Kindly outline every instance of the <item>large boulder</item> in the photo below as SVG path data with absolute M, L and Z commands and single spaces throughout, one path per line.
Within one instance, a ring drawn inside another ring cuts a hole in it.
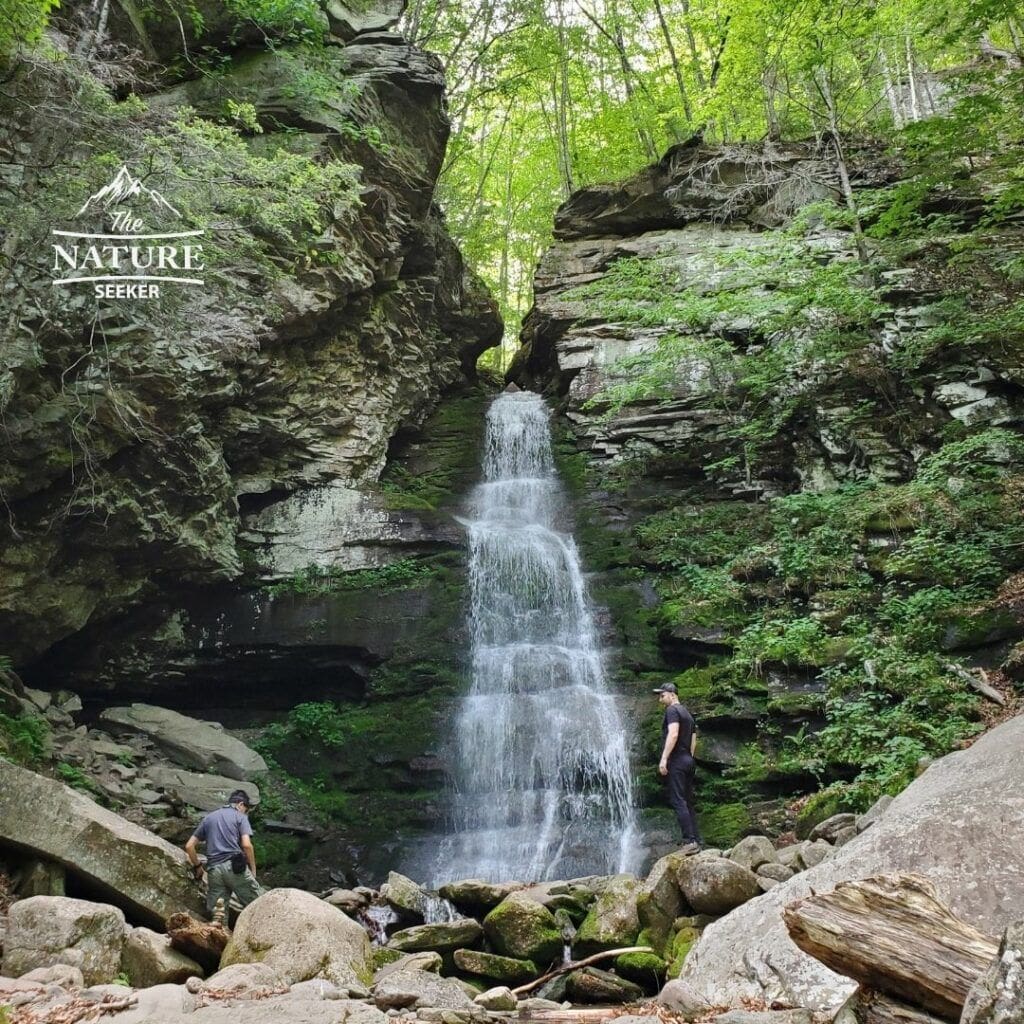
M 109 708 L 101 712 L 100 719 L 110 732 L 143 735 L 152 740 L 155 746 L 176 763 L 184 767 L 226 776 L 241 781 L 268 769 L 264 759 L 244 743 L 215 726 L 168 709 L 142 703 L 135 703 L 130 706 Z
M 753 871 L 757 870 L 761 865 L 778 861 L 776 851 L 770 839 L 762 835 L 753 835 L 742 838 L 729 853 L 729 859 Z
M 897 798 L 874 824 L 815 867 L 793 877 L 706 928 L 685 962 L 682 978 L 712 1003 L 781 998 L 816 1010 L 833 1011 L 853 992 L 853 984 L 802 952 L 790 940 L 780 913 L 785 905 L 812 892 L 830 892 L 838 882 L 881 874 L 912 873 L 927 877 L 954 912 L 982 931 L 997 936 L 1012 923 L 1024 901 L 1024 775 L 1019 768 L 1024 757 L 1024 716 L 1018 716 L 986 733 L 969 748 L 937 760 Z
M 635 1002 L 643 998 L 644 992 L 641 987 L 615 974 L 593 967 L 587 967 L 571 972 L 568 977 L 567 993 L 573 1001 L 589 1003 L 624 1003 Z
M 514 892 L 488 914 L 483 921 L 484 930 L 495 951 L 504 956 L 531 961 L 543 969 L 562 952 L 563 940 L 555 918 L 549 910 L 523 894 Z
M 232 791 L 239 788 L 238 780 L 221 775 L 195 772 L 167 765 L 153 765 L 146 770 L 146 777 L 156 790 L 175 795 L 185 803 L 202 811 L 211 811 L 226 804 Z M 250 798 L 252 807 L 260 803 L 259 789 L 253 782 L 247 782 L 244 787 Z
M 997 956 L 990 966 L 972 986 L 964 1006 L 960 1024 L 1024 1024 L 1024 919 L 1009 926 L 1004 934 Z
M 440 977 L 427 971 L 401 971 L 387 976 L 374 986 L 373 997 L 375 1004 L 382 1009 L 396 1009 L 432 1007 L 454 1010 L 474 1010 L 474 1004 L 457 979 Z
M 0 820 L 3 840 L 46 859 L 60 863 L 126 910 L 133 919 L 159 928 L 170 914 L 186 910 L 200 915 L 206 911 L 198 890 L 191 880 L 184 853 L 152 833 L 101 807 L 84 794 L 0 758 Z
M 578 930 L 573 945 L 574 952 L 579 957 L 585 957 L 605 950 L 629 946 L 634 943 L 640 930 L 640 922 L 637 909 L 637 901 L 640 884 L 636 878 L 630 875 L 622 875 L 610 879 L 598 896 Z
M 686 858 L 681 863 L 677 872 L 678 884 L 685 898 L 692 908 L 700 913 L 717 915 L 727 913 L 760 894 L 761 888 L 755 875 L 750 869 L 729 859 L 709 854 Z
M 64 964 L 80 969 L 86 985 L 112 983 L 119 973 L 125 934 L 125 917 L 117 907 L 59 896 L 38 896 L 13 903 L 9 911 L 1 973 L 16 978 L 35 969 Z
M 660 858 L 654 865 L 637 893 L 636 900 L 637 915 L 645 938 L 660 955 L 671 934 L 673 922 L 683 911 L 683 900 L 676 878 L 683 855 L 676 853 Z
M 395 871 L 391 871 L 388 876 L 387 881 L 381 886 L 380 895 L 392 908 L 399 912 L 399 916 L 406 919 L 423 919 L 427 896 L 423 888 L 411 879 Z
M 435 951 L 443 954 L 452 952 L 457 949 L 473 945 L 483 937 L 483 929 L 476 920 L 469 918 L 448 922 L 440 922 L 415 926 L 395 932 L 388 941 L 388 947 L 403 952 Z
M 322 978 L 342 987 L 362 993 L 373 977 L 370 967 L 371 948 L 366 932 L 342 912 L 309 893 L 298 889 L 284 888 L 269 891 L 242 910 L 221 960 L 221 969 L 233 964 L 259 962 L 276 971 L 290 984 L 314 978 Z
M 134 987 L 145 988 L 168 983 L 181 984 L 191 977 L 202 977 L 203 971 L 199 964 L 172 946 L 170 937 L 143 927 L 137 927 L 129 930 L 126 936 L 122 954 L 122 970 Z
M 500 883 L 492 883 L 476 879 L 466 879 L 444 884 L 439 889 L 440 896 L 461 908 L 476 910 L 480 909 L 489 910 L 496 906 L 514 891 L 522 886 L 516 882 Z

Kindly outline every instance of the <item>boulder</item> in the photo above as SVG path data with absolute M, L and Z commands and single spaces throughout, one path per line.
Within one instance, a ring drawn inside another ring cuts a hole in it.
M 802 841 L 777 849 L 777 856 L 778 862 L 796 872 L 804 870 L 806 866 L 802 857 L 803 850 L 810 844 L 806 841 Z
M 522 885 L 514 882 L 504 883 L 491 883 L 476 879 L 467 879 L 448 883 L 440 887 L 439 895 L 461 908 L 490 910 Z
M 972 986 L 968 994 L 961 1018 L 961 1024 L 1024 1024 L 1024 919 L 1010 925 L 1004 933 L 997 956 L 990 966 Z
M 714 1024 L 812 1024 L 812 1015 L 809 1010 L 801 1008 L 757 1011 L 745 1010 L 731 1010 L 718 1015 L 714 1019 Z
M 221 775 L 200 773 L 165 765 L 155 765 L 148 768 L 145 774 L 152 786 L 163 793 L 175 795 L 185 803 L 202 811 L 210 811 L 225 805 L 231 792 L 239 787 L 238 780 Z M 260 798 L 258 787 L 253 783 L 247 782 L 244 787 L 254 806 L 259 804 Z
M 217 993 L 219 997 L 250 999 L 263 999 L 271 995 L 281 993 L 287 990 L 289 984 L 286 978 L 275 968 L 265 963 L 251 962 L 231 964 L 212 975 L 205 981 L 194 987 L 197 993 Z
M 371 901 L 367 895 L 350 889 L 339 888 L 331 891 L 324 898 L 326 902 L 348 914 L 353 915 L 369 906 Z
M 667 965 L 663 958 L 652 953 L 634 952 L 619 955 L 614 962 L 615 971 L 619 976 L 627 979 L 641 986 L 647 994 L 653 994 L 658 991 L 665 976 Z
M 770 862 L 761 865 L 757 868 L 755 874 L 760 877 L 765 877 L 777 881 L 785 881 L 792 877 L 794 873 L 793 869 L 779 862 Z
M 678 868 L 677 879 L 681 890 L 688 903 L 698 912 L 709 914 L 725 914 L 760 894 L 761 890 L 756 877 L 752 871 L 729 859 L 704 855 L 684 859 Z
M 651 869 L 636 895 L 636 909 L 640 925 L 648 942 L 659 954 L 663 951 L 671 933 L 673 921 L 682 913 L 683 902 L 676 878 L 678 867 L 683 858 L 678 852 L 660 858 Z
M 45 985 L 57 985 L 66 989 L 81 989 L 86 985 L 81 969 L 65 964 L 58 964 L 53 966 L 36 968 L 21 976 L 21 980 L 27 982 L 34 982 Z
M 4 839 L 41 857 L 62 864 L 127 911 L 133 919 L 160 928 L 167 917 L 181 910 L 205 915 L 204 903 L 187 869 L 187 860 L 183 851 L 99 805 L 78 791 L 0 758 L 0 817 Z
M 589 910 L 576 935 L 573 946 L 574 952 L 578 957 L 585 957 L 605 950 L 633 945 L 640 930 L 637 902 L 641 884 L 632 875 L 621 875 L 609 880 Z
M 863 831 L 879 819 L 885 812 L 893 802 L 893 797 L 889 795 L 883 795 L 877 799 L 868 810 L 856 818 L 855 826 L 858 833 Z
M 347 41 L 354 39 L 357 35 L 372 32 L 379 32 L 392 27 L 397 23 L 405 8 L 405 0 L 377 0 L 369 4 L 362 0 L 326 0 L 323 6 L 326 13 L 331 34 L 335 35 Z
M 371 979 L 369 939 L 365 931 L 342 912 L 311 894 L 297 889 L 283 888 L 269 891 L 242 910 L 221 960 L 222 969 L 234 964 L 260 962 L 280 973 L 289 984 L 316 978 L 323 978 L 349 990 L 364 991 Z
M 753 871 L 763 864 L 777 862 L 776 851 L 770 839 L 760 835 L 751 835 L 740 840 L 733 848 L 729 854 L 729 859 Z
M 492 988 L 476 996 L 472 1001 L 477 1005 L 491 1011 L 513 1011 L 517 1008 L 518 1002 L 517 998 L 508 987 L 501 986 Z
M 125 917 L 117 907 L 58 896 L 37 896 L 13 903 L 8 913 L 8 929 L 5 937 L 2 974 L 16 978 L 32 970 L 61 964 L 79 968 L 86 986 L 113 982 L 119 973 L 125 933 Z
M 857 814 L 844 812 L 833 815 L 815 825 L 807 838 L 812 842 L 821 839 L 832 844 L 841 830 L 855 825 L 857 818 Z
M 490 953 L 458 948 L 454 953 L 453 960 L 456 967 L 465 973 L 514 986 L 536 978 L 540 973 L 532 961 L 513 958 Z
M 483 923 L 485 934 L 497 953 L 512 958 L 531 961 L 542 969 L 562 954 L 563 940 L 553 914 L 547 909 L 521 893 L 514 892 L 486 916 Z
M 128 707 L 109 708 L 100 713 L 100 720 L 110 732 L 144 735 L 152 740 L 155 746 L 177 764 L 200 771 L 221 774 L 232 779 L 243 780 L 268 769 L 263 758 L 241 741 L 213 725 L 164 708 L 142 703 L 135 703 Z
M 780 912 L 785 905 L 812 892 L 830 892 L 838 882 L 878 875 L 910 873 L 926 876 L 953 912 L 987 934 L 1002 934 L 1024 906 L 1024 774 L 1019 770 L 1024 756 L 1024 716 L 1017 716 L 982 735 L 970 748 L 944 756 L 904 790 L 876 822 L 817 866 L 797 875 L 706 928 L 686 960 L 682 976 L 698 993 L 714 1002 L 738 1003 L 743 999 L 782 999 L 816 1010 L 832 1012 L 852 993 L 853 984 L 802 952 L 790 941 Z
M 437 974 L 442 970 L 443 960 L 440 954 L 432 951 L 425 951 L 408 954 L 397 954 L 397 959 L 383 965 L 374 972 L 373 979 L 374 984 L 397 972 L 414 970 L 425 971 Z
M 387 881 L 381 886 L 380 895 L 389 905 L 399 912 L 400 917 L 407 919 L 423 919 L 426 900 L 426 894 L 422 887 L 411 879 L 395 871 L 391 871 L 388 876 Z
M 806 868 L 810 868 L 815 867 L 831 855 L 833 851 L 833 847 L 826 841 L 819 839 L 820 840 L 811 841 L 804 845 L 801 850 L 800 856 Z
M 690 984 L 682 980 L 677 979 L 667 982 L 658 995 L 655 1001 L 673 1014 L 677 1014 L 687 1020 L 691 1020 L 706 1013 L 710 1009 L 712 1004 Z
M 165 983 L 178 984 L 184 983 L 189 977 L 202 977 L 204 971 L 195 961 L 172 947 L 170 937 L 143 927 L 138 927 L 128 930 L 122 953 L 122 970 L 135 988 L 146 988 Z
M 638 1001 L 643 998 L 644 992 L 641 987 L 615 974 L 593 967 L 586 967 L 569 973 L 567 991 L 573 1001 L 588 1003 L 626 1003 Z
M 432 1007 L 454 1010 L 477 1010 L 471 998 L 466 994 L 458 980 L 453 978 L 443 978 L 425 971 L 401 971 L 390 975 L 373 986 L 373 999 L 377 1007 L 384 1009 L 396 1009 Z
M 452 952 L 457 949 L 475 944 L 483 937 L 483 929 L 477 921 L 471 918 L 465 918 L 450 922 L 442 922 L 415 926 L 395 932 L 388 941 L 388 948 L 404 952 L 435 951 L 443 954 Z

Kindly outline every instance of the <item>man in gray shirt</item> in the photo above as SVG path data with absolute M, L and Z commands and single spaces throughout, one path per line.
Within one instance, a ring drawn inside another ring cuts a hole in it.
M 212 914 L 219 898 L 224 898 L 225 911 L 233 893 L 243 908 L 261 895 L 262 891 L 255 878 L 256 864 L 252 840 L 252 828 L 247 816 L 250 806 L 250 798 L 244 790 L 236 790 L 231 795 L 227 805 L 206 815 L 186 844 L 185 850 L 197 879 L 201 879 L 205 870 L 196 851 L 198 842 L 205 842 L 207 855 L 205 871 L 208 883 L 207 909 Z

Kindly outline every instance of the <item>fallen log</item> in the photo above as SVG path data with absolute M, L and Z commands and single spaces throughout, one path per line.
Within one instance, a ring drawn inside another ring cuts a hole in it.
M 937 897 L 933 886 L 924 877 L 893 875 L 840 883 L 832 892 L 811 895 L 788 904 L 782 915 L 794 944 L 836 972 L 852 978 L 868 988 L 954 1021 L 958 1020 L 970 986 L 997 955 L 998 942 L 955 916 Z
M 533 1010 L 520 1011 L 517 1020 L 536 1022 L 536 1024 L 600 1024 L 623 1016 L 625 1010 L 621 1007 L 592 1007 L 584 1008 Z
M 633 946 L 604 951 L 554 969 L 532 981 L 516 988 L 511 991 L 517 996 L 532 990 L 547 981 L 558 976 L 603 960 L 625 954 L 641 952 L 648 953 L 654 953 L 653 949 L 648 946 Z
M 860 990 L 851 999 L 851 1008 L 857 1024 L 945 1024 L 942 1020 L 925 1011 L 907 1005 L 876 992 Z
M 221 924 L 200 921 L 186 913 L 177 913 L 170 916 L 165 923 L 165 928 L 173 947 L 196 961 L 208 971 L 217 969 L 224 949 L 229 939 L 229 931 Z

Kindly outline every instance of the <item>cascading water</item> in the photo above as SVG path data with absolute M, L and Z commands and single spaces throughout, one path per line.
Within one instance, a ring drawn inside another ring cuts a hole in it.
M 490 880 L 538 880 L 631 870 L 636 854 L 636 822 L 625 729 L 608 685 L 578 555 L 571 536 L 557 530 L 567 511 L 552 457 L 548 409 L 538 394 L 506 391 L 488 409 L 483 482 L 473 492 L 468 523 L 471 607 L 472 683 L 459 714 L 451 833 L 441 844 L 435 868 L 436 881 L 472 876 Z

